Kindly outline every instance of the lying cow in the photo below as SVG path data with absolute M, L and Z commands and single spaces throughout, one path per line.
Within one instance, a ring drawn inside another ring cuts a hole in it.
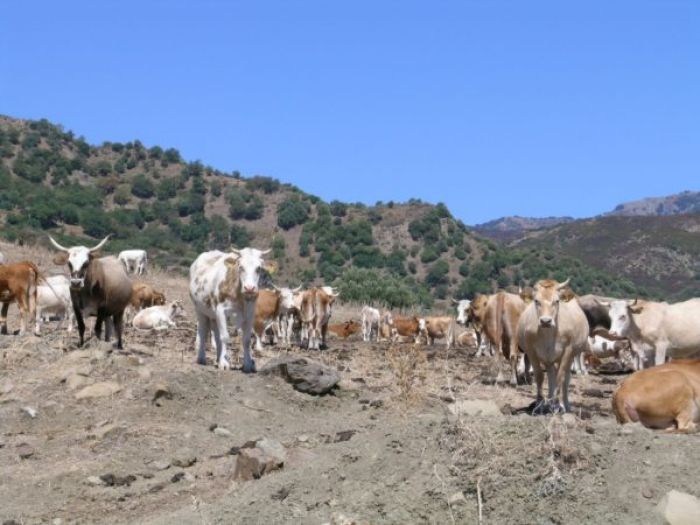
M 137 313 L 132 322 L 133 327 L 140 330 L 148 330 L 161 331 L 172 327 L 176 327 L 175 319 L 184 315 L 184 309 L 182 305 L 179 301 L 174 301 L 166 305 L 151 306 L 144 309 Z
M 61 318 L 60 328 L 63 321 L 67 321 L 67 330 L 70 335 L 72 333 L 74 318 L 73 306 L 71 299 L 70 282 L 67 276 L 61 275 L 53 275 L 42 280 L 37 288 L 37 305 L 36 326 L 35 333 L 39 334 L 41 330 L 41 323 L 46 319 L 56 316 Z
M 328 331 L 332 333 L 341 338 L 346 339 L 351 335 L 360 331 L 360 324 L 352 320 L 341 323 L 328 324 Z
M 375 341 L 378 341 L 379 337 L 380 313 L 378 309 L 364 305 L 361 312 L 362 333 L 363 341 L 368 342 L 372 340 L 373 333 Z
M 636 369 L 644 368 L 650 365 L 652 360 L 657 365 L 663 364 L 667 357 L 673 359 L 694 357 L 700 354 L 700 298 L 695 298 L 683 302 L 671 304 L 663 302 L 641 301 L 627 301 L 619 300 L 608 303 L 610 308 L 611 326 L 608 336 L 613 339 L 625 338 L 629 340 L 636 359 Z
M 33 263 L 27 261 L 18 263 L 0 266 L 0 300 L 3 304 L 0 313 L 0 333 L 7 335 L 7 312 L 11 303 L 16 301 L 20 312 L 20 336 L 25 334 L 27 327 L 27 321 L 36 322 L 37 287 L 39 278 L 39 271 Z
M 636 372 L 626 379 L 614 393 L 612 399 L 613 410 L 619 423 L 640 422 L 647 427 L 679 432 L 693 432 L 698 429 L 697 425 L 700 421 L 700 360 L 677 360 L 648 369 Z
M 435 339 L 445 339 L 446 347 L 448 350 L 454 345 L 455 339 L 455 321 L 452 317 L 446 316 L 439 317 L 433 316 L 429 316 L 420 320 L 420 330 L 430 346 L 434 345 Z

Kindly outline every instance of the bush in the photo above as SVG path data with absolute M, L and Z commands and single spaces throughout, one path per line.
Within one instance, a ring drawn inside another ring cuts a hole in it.
M 342 217 L 346 216 L 347 212 L 347 205 L 344 203 L 336 200 L 330 201 L 330 213 L 335 217 Z
M 426 275 L 425 280 L 426 284 L 432 287 L 440 285 L 447 285 L 448 281 L 449 265 L 446 261 L 441 259 L 436 262 L 430 269 Z
M 160 181 L 156 189 L 156 195 L 158 200 L 165 201 L 173 197 L 177 194 L 178 185 L 178 181 L 173 178 L 167 178 Z
M 271 245 L 273 257 L 278 260 L 282 259 L 285 254 L 285 242 L 283 237 L 279 236 L 275 236 L 272 240 Z
M 155 193 L 155 188 L 153 183 L 146 175 L 141 173 L 135 176 L 132 181 L 131 193 L 137 197 L 146 199 L 152 197 Z
M 271 194 L 279 191 L 281 184 L 279 180 L 265 176 L 256 175 L 246 181 L 245 186 L 249 191 L 262 191 L 266 194 Z
M 177 204 L 178 214 L 182 217 L 191 215 L 197 213 L 203 213 L 205 205 L 205 200 L 203 196 L 199 194 L 191 192 L 187 192 L 179 199 Z
M 425 246 L 422 251 L 420 256 L 421 262 L 425 263 L 429 263 L 434 261 L 438 259 L 439 253 L 434 246 Z
M 116 189 L 113 197 L 115 204 L 123 206 L 129 203 L 131 199 L 131 187 L 127 184 L 120 184 Z
M 277 208 L 277 224 L 285 230 L 288 230 L 294 226 L 304 224 L 309 218 L 310 207 L 308 203 L 299 199 L 298 197 L 290 197 L 279 204 Z
M 250 244 L 253 238 L 253 234 L 244 226 L 235 224 L 231 226 L 230 233 L 230 243 L 234 246 L 240 249 L 250 246 Z

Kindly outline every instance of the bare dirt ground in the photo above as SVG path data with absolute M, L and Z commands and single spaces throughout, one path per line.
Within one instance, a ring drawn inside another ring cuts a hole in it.
M 623 376 L 590 375 L 573 379 L 574 416 L 533 416 L 517 411 L 532 403 L 534 386 L 495 386 L 493 358 L 473 358 L 474 349 L 445 350 L 441 345 L 431 348 L 332 340 L 330 350 L 319 352 L 293 351 L 339 369 L 342 379 L 336 394 L 318 398 L 297 392 L 280 378 L 231 372 L 194 364 L 194 333 L 185 279 L 156 272 L 144 279 L 164 288 L 169 298 L 181 298 L 191 316 L 176 330 L 160 336 L 127 331 L 123 353 L 93 339 L 78 350 L 76 334 L 69 338 L 50 323 L 41 338 L 0 335 L 0 522 L 32 523 L 323 523 L 338 512 L 366 523 L 478 523 L 480 495 L 483 523 L 528 524 L 609 523 L 661 523 L 653 508 L 669 489 L 697 494 L 698 436 L 672 435 L 617 425 L 610 409 L 610 394 Z M 234 481 L 235 447 L 265 436 L 285 444 L 289 457 L 283 468 L 253 481 Z M 87 385 L 114 382 L 111 395 L 79 399 L 75 396 Z M 467 399 L 493 401 L 484 406 L 486 413 L 471 415 L 454 409 Z M 268 346 L 257 358 L 258 367 L 286 350 Z M 352 308 L 337 311 L 338 318 L 352 315 Z M 16 316 L 10 317 L 10 329 L 19 327 Z M 212 431 L 217 425 L 230 432 Z

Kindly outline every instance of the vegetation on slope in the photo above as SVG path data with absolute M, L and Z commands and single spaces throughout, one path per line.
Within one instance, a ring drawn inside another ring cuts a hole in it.
M 275 279 L 292 284 L 331 283 L 339 287 L 346 299 L 400 307 L 430 306 L 434 298 L 462 297 L 503 287 L 528 284 L 541 277 L 573 278 L 573 284 L 580 290 L 632 294 L 634 285 L 591 268 L 572 256 L 562 257 L 548 249 L 526 250 L 502 248 L 475 236 L 441 204 L 430 205 L 415 199 L 403 204 L 388 202 L 371 206 L 326 201 L 266 176 L 243 177 L 237 172 L 225 173 L 198 162 L 185 162 L 175 148 L 145 147 L 141 142 L 90 144 L 46 120 L 26 121 L 0 117 L 0 235 L 6 239 L 45 243 L 46 230 L 67 243 L 89 243 L 108 234 L 114 234 L 108 249 L 145 248 L 160 266 L 185 269 L 199 252 L 209 249 L 227 249 L 229 245 L 271 247 L 280 271 Z

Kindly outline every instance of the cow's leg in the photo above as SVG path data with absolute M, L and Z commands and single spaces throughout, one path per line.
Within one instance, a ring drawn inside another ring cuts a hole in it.
M 571 375 L 571 366 L 575 356 L 575 351 L 573 347 L 569 346 L 564 351 L 559 365 L 557 369 L 556 388 L 555 396 L 552 396 L 550 391 L 550 401 L 558 403 L 558 397 L 561 395 L 565 412 L 570 412 L 570 406 L 568 398 L 568 391 Z
M 17 295 L 17 303 L 20 315 L 20 329 L 19 334 L 20 336 L 24 335 L 26 331 L 27 311 L 28 307 L 27 304 L 27 298 L 22 295 Z
M 663 365 L 666 361 L 666 359 L 668 344 L 666 342 L 657 344 L 656 348 L 655 357 L 655 366 Z
M 511 370 L 511 374 L 510 383 L 513 386 L 517 386 L 518 382 L 518 374 L 519 354 L 517 342 L 517 339 L 514 337 L 509 340 L 509 358 Z
M 319 348 L 324 350 L 328 348 L 326 340 L 327 338 L 328 321 L 327 321 L 323 323 L 322 323 L 320 328 L 321 338 L 321 343 Z
M 10 302 L 4 302 L 0 311 L 0 326 L 1 324 L 0 332 L 3 336 L 8 334 L 7 325 L 7 315 L 9 307 Z
M 548 385 L 548 395 L 547 402 L 551 410 L 555 410 L 558 405 L 557 394 L 557 370 L 554 363 L 550 363 L 546 365 L 546 370 Z
M 240 324 L 242 329 L 242 345 L 244 361 L 243 366 L 243 373 L 252 373 L 256 371 L 255 362 L 251 355 L 250 344 L 251 335 L 254 322 L 255 312 L 255 301 L 244 301 Z
M 116 347 L 117 349 L 122 350 L 123 348 L 123 315 L 124 315 L 123 311 L 112 316 L 112 319 L 117 338 Z
M 230 343 L 230 336 L 228 331 L 226 311 L 220 307 L 216 309 L 216 323 L 218 330 L 220 343 L 217 347 L 217 362 L 219 369 L 224 370 L 230 369 L 230 362 L 228 356 L 228 346 Z M 250 332 L 248 338 L 250 340 Z
M 79 335 L 80 343 L 79 341 L 79 346 L 83 346 L 84 342 L 85 325 L 81 310 L 77 307 L 75 301 L 73 308 L 77 323 Z
M 531 355 L 527 354 L 531 359 L 535 378 L 537 394 L 536 395 L 536 400 L 533 412 L 533 414 L 539 413 L 544 409 L 545 405 L 544 397 L 543 393 L 544 371 L 539 359 L 535 353 Z
M 201 365 L 206 365 L 206 350 L 211 331 L 210 326 L 210 321 L 208 317 L 198 312 L 197 313 L 197 335 L 196 344 L 198 353 L 197 356 L 197 363 Z M 217 343 L 217 354 L 219 346 Z

